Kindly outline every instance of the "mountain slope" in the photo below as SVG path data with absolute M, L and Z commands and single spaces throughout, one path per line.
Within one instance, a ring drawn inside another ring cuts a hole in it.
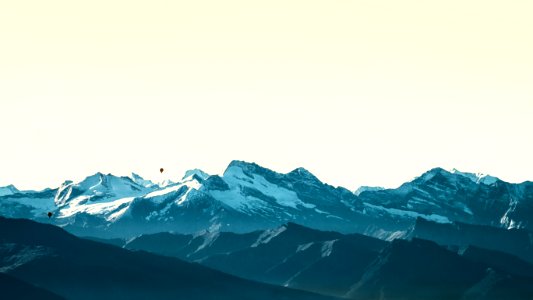
M 483 264 L 471 261 L 445 249 L 432 242 L 416 239 L 409 241 L 399 240 L 393 241 L 368 268 L 360 281 L 353 286 L 347 296 L 353 299 L 380 299 L 384 300 L 395 299 L 465 299 L 531 299 L 533 295 L 533 278 L 526 278 L 495 271 Z M 513 295 L 514 298 L 502 297 L 502 295 Z M 509 288 L 517 288 L 513 291 Z
M 67 181 L 58 188 L 38 192 L 13 190 L 0 196 L 0 215 L 27 218 L 58 225 L 76 235 L 128 239 L 141 234 L 173 231 L 186 234 L 190 234 L 205 230 L 231 231 L 241 233 L 277 227 L 289 221 L 322 230 L 330 230 L 346 233 L 360 233 L 390 240 L 402 235 L 420 218 L 442 223 L 460 222 L 511 229 L 516 228 L 531 229 L 533 222 L 533 183 L 511 184 L 490 176 L 455 171 L 449 172 L 439 168 L 433 169 L 395 189 L 363 188 L 354 193 L 342 187 L 334 187 L 322 182 L 307 170 L 299 168 L 285 174 L 278 173 L 253 163 L 233 160 L 221 176 L 208 174 L 198 169 L 187 171 L 181 180 L 155 184 L 135 174 L 131 177 L 119 177 L 109 174 L 96 173 L 77 183 Z M 48 220 L 47 212 L 53 213 L 52 218 Z
M 31 300 L 35 299 L 46 300 L 59 300 L 63 298 L 48 291 L 34 286 L 25 282 L 0 272 L 0 291 L 3 299 L 10 299 Z
M 290 223 L 278 228 L 244 234 L 220 232 L 206 232 L 195 236 L 164 233 L 140 236 L 126 243 L 127 248 L 140 249 L 193 261 L 245 278 L 338 297 L 348 294 L 355 299 L 377 299 L 382 296 L 386 299 L 459 299 L 464 296 L 480 299 L 496 299 L 509 288 L 517 288 L 512 294 L 523 300 L 532 295 L 526 283 L 533 283 L 533 267 L 516 257 L 505 253 L 470 246 L 457 252 L 457 247 L 446 248 L 430 241 L 415 239 L 411 241 L 397 240 L 389 243 L 378 239 L 356 234 L 345 235 L 334 232 L 323 232 Z
M 223 232 L 208 232 L 195 236 L 164 233 L 140 236 L 126 243 L 125 247 L 129 249 L 139 249 L 165 255 L 173 256 L 200 263 L 241 277 L 330 295 L 341 296 L 346 293 L 350 286 L 360 278 L 365 268 L 378 254 L 387 243 L 377 239 L 356 234 L 344 235 L 339 233 L 319 231 L 291 223 L 273 229 L 243 234 Z
M 529 262 L 533 262 L 533 232 L 521 229 L 509 229 L 497 228 L 488 226 L 474 225 L 457 222 L 450 224 L 441 224 L 429 221 L 419 218 L 411 230 L 406 234 L 405 238 L 419 238 L 434 241 L 441 245 L 452 246 L 474 246 L 509 253 L 517 256 Z
M 0 187 L 0 196 L 3 196 L 15 194 L 20 192 L 16 187 L 12 185 L 7 185 L 9 186 Z
M 396 189 L 389 189 L 374 191 L 365 191 L 359 194 L 359 198 L 362 202 L 391 210 L 407 211 L 427 215 L 437 214 L 444 217 L 443 221 L 451 222 L 455 221 L 483 225 L 507 228 L 532 228 L 533 222 L 533 182 L 527 182 L 516 184 L 511 184 L 490 176 L 465 173 L 454 170 L 450 172 L 440 168 L 436 168 L 427 172 L 410 182 L 405 183 Z
M 54 226 L 41 224 L 26 220 L 0 218 L 0 242 L 1 248 L 0 267 L 9 275 L 49 290 L 70 299 L 194 299 L 326 299 L 313 294 L 253 282 L 238 278 L 194 264 L 187 263 L 173 258 L 163 257 L 143 252 L 132 252 L 112 246 L 77 238 Z

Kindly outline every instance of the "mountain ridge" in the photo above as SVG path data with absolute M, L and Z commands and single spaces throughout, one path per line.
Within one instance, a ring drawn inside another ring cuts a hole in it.
M 216 227 L 224 231 L 248 232 L 274 227 L 287 222 L 294 222 L 319 229 L 362 233 L 387 239 L 399 235 L 409 229 L 418 216 L 446 223 L 455 221 L 506 228 L 533 228 L 533 183 L 529 182 L 518 184 L 508 183 L 491 176 L 434 168 L 395 189 L 370 188 L 356 193 L 342 187 L 335 187 L 321 181 L 305 168 L 298 168 L 286 173 L 278 173 L 255 163 L 233 160 L 221 175 L 210 175 L 198 169 L 188 170 L 182 180 L 156 184 L 133 173 L 130 177 L 105 174 L 98 172 L 78 182 L 66 181 L 58 188 L 35 192 L 21 191 L 0 196 L 0 214 L 11 217 L 22 217 L 57 224 L 77 234 L 105 237 L 121 237 L 119 231 L 131 236 L 162 231 L 178 231 L 190 233 Z M 54 216 L 48 220 L 47 212 L 52 212 Z

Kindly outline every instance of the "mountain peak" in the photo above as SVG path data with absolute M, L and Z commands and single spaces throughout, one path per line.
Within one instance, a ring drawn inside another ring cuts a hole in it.
M 209 174 L 201 170 L 196 168 L 196 169 L 187 170 L 182 178 L 182 180 L 195 179 L 199 180 L 197 181 L 202 181 L 206 179 L 211 176 Z
M 288 173 L 287 175 L 296 175 L 300 177 L 314 181 L 319 181 L 317 177 L 309 171 L 306 169 L 302 167 L 299 167 Z
M 474 183 L 479 184 L 491 185 L 500 180 L 495 177 L 482 173 L 478 173 L 462 172 L 454 168 L 450 170 L 448 170 L 438 167 L 436 167 L 424 173 L 420 176 L 416 178 L 424 181 L 428 181 L 437 175 L 441 175 L 448 178 L 459 177 L 467 178 L 474 182 Z
M 271 172 L 269 169 L 262 167 L 256 163 L 236 160 L 232 160 L 224 172 L 224 175 L 230 174 L 236 169 L 241 169 L 243 173 L 249 176 L 253 174 L 263 174 Z
M 0 187 L 0 196 L 11 195 L 19 192 L 19 190 L 13 185 L 12 184 L 2 187 Z
M 134 183 L 135 181 L 135 183 L 145 187 L 153 187 L 154 185 L 154 183 L 150 180 L 145 179 L 141 176 L 133 172 L 131 174 L 131 178 Z
M 237 167 L 245 169 L 254 168 L 255 168 L 260 166 L 253 162 L 249 162 L 238 160 L 232 160 L 229 164 L 227 168 L 228 169 L 232 167 Z

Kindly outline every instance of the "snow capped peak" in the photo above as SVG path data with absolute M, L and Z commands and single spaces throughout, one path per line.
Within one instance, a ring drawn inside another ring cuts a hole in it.
M 100 172 L 95 173 L 95 174 L 88 176 L 84 179 L 78 183 L 76 185 L 84 189 L 88 189 L 92 187 L 102 183 L 104 179 L 104 174 Z
M 417 178 L 424 180 L 422 181 L 427 181 L 432 179 L 432 178 L 438 174 L 447 174 L 448 172 L 442 168 L 438 167 L 436 167 L 426 172 Z
M 195 176 L 198 181 L 202 181 L 210 177 L 210 175 L 203 171 L 199 169 L 192 169 L 186 171 L 182 179 L 183 180 L 191 180 L 195 178 Z
M 236 160 L 232 160 L 228 166 L 227 168 L 234 167 L 242 167 L 246 168 L 252 165 L 255 165 L 255 163 L 245 162 L 247 161 Z
M 1 187 L 0 188 L 0 196 L 10 195 L 18 193 L 20 191 L 13 185 L 7 185 L 9 186 Z
M 301 167 L 299 167 L 288 173 L 287 175 L 292 176 L 296 175 L 297 176 L 301 177 L 309 181 L 319 181 L 319 179 L 306 169 Z
M 83 180 L 77 183 L 70 181 L 66 181 L 59 187 L 54 200 L 57 206 L 62 206 L 67 204 L 72 205 L 80 205 L 87 201 L 111 201 L 122 198 L 139 196 L 150 190 L 150 188 L 135 181 L 129 177 L 120 177 L 110 174 L 106 175 L 100 172 L 95 173 L 95 174 L 88 176 Z M 144 181 L 138 174 L 134 179 Z
M 132 180 L 137 184 L 138 184 L 145 187 L 153 187 L 154 185 L 154 183 L 150 180 L 145 179 L 139 175 L 135 173 L 132 172 L 131 175 Z
M 462 176 L 467 178 L 478 184 L 481 183 L 487 185 L 491 185 L 498 181 L 499 179 L 495 177 L 486 174 L 480 173 L 476 173 L 462 172 L 454 168 L 450 171 L 450 173 Z
M 430 170 L 426 172 L 420 176 L 414 179 L 417 180 L 428 181 L 432 179 L 437 175 L 442 175 L 450 180 L 454 180 L 458 178 L 457 176 L 467 178 L 474 182 L 474 183 L 479 184 L 491 185 L 500 180 L 495 177 L 486 174 L 480 173 L 476 173 L 462 172 L 454 168 L 450 170 L 446 170 L 442 168 L 438 167 Z
M 263 175 L 267 173 L 276 173 L 259 165 L 255 163 L 252 163 L 243 161 L 233 160 L 228 166 L 225 171 L 223 175 L 224 176 L 226 176 L 226 173 L 230 172 L 230 173 L 235 171 L 235 170 L 239 169 L 242 171 L 237 171 L 243 173 L 250 177 L 252 174 L 256 174 Z

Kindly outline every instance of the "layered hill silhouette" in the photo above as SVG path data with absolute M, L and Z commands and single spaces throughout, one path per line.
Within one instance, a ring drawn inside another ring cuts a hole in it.
M 464 247 L 439 245 L 434 242 L 417 238 L 395 240 L 391 242 L 357 234 L 341 234 L 336 232 L 320 231 L 291 223 L 273 229 L 242 234 L 219 232 L 206 232 L 196 235 L 185 235 L 166 233 L 140 236 L 124 243 L 123 247 L 134 250 L 144 250 L 196 262 L 243 278 L 310 291 L 322 294 L 353 299 L 464 299 L 497 299 L 507 293 L 517 299 L 528 299 L 533 296 L 533 280 L 532 265 L 516 256 L 508 253 L 471 246 Z
M 141 251 L 133 252 L 110 245 L 78 238 L 57 227 L 19 219 L 0 218 L 0 269 L 10 277 L 0 277 L 4 283 L 10 280 L 22 286 L 20 280 L 32 285 L 52 292 L 67 299 L 318 299 L 329 298 L 300 291 L 258 283 L 242 279 L 174 258 L 160 256 Z M 33 290 L 44 295 L 42 299 L 61 299 L 34 287 Z M 21 297 L 33 291 L 25 288 L 26 294 L 20 293 Z M 16 286 L 10 284 L 15 290 Z

